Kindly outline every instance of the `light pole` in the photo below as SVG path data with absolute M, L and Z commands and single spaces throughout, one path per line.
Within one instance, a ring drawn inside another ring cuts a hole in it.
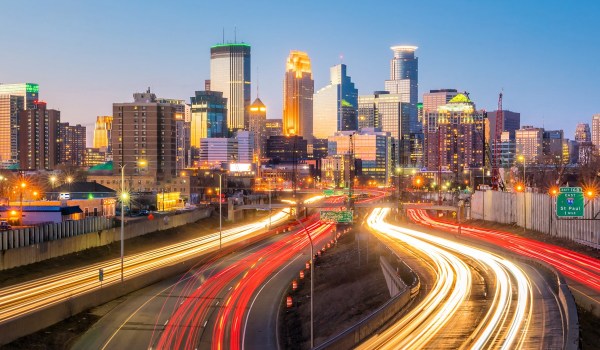
M 20 212 L 19 225 L 23 226 L 23 192 L 26 186 L 26 183 L 23 181 L 21 181 L 20 186 Z
M 526 197 L 527 188 L 526 167 L 526 160 L 524 156 L 525 155 L 519 155 L 517 159 L 523 163 L 523 205 L 524 211 L 523 209 L 524 218 L 524 222 L 523 231 L 526 231 L 527 220 Z
M 219 251 L 222 247 L 222 174 L 218 172 L 219 180 Z
M 120 167 L 121 167 L 121 219 L 120 242 L 120 260 L 121 280 L 122 284 L 124 280 L 124 204 L 125 200 L 127 200 L 129 196 L 125 190 L 124 171 L 126 164 L 127 163 L 123 162 Z M 146 164 L 146 162 L 142 160 L 140 161 L 136 161 L 135 163 L 142 166 Z
M 312 238 L 306 228 L 304 224 L 296 216 L 296 219 L 308 236 L 311 248 L 311 258 L 310 262 L 311 270 L 310 274 L 311 278 L 310 303 L 310 338 L 311 346 L 310 344 L 311 349 L 314 348 L 314 248 Z

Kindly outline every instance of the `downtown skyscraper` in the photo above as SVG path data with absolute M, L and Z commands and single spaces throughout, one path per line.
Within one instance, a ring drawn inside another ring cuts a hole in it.
M 286 71 L 284 80 L 283 99 L 283 132 L 285 136 L 294 135 L 299 135 L 311 143 L 313 135 L 313 105 L 314 83 L 312 75 L 310 59 L 306 52 L 296 51 L 291 51 L 286 64 Z
M 319 126 L 313 130 L 314 138 L 325 139 L 339 131 L 349 131 L 358 129 L 358 91 L 346 72 L 346 64 L 339 64 L 330 68 L 330 84 L 322 88 L 314 94 L 313 115 L 313 120 L 318 121 Z
M 210 79 L 210 90 L 215 91 L 219 91 L 223 93 L 223 97 L 227 99 L 227 125 L 230 131 L 242 129 L 246 129 L 248 125 L 248 107 L 251 101 L 251 49 L 250 45 L 243 43 L 228 43 L 215 45 L 211 47 Z
M 385 90 L 393 94 L 401 94 L 401 102 L 409 103 L 409 127 L 411 133 L 420 133 L 422 128 L 418 122 L 418 113 L 417 109 L 418 97 L 418 58 L 415 56 L 416 46 L 392 46 L 391 49 L 395 54 L 390 64 L 390 79 L 385 81 Z

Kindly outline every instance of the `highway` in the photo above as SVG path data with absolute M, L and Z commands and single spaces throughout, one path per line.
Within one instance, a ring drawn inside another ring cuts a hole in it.
M 120 259 L 113 259 L 107 261 L 22 283 L 0 289 L 0 324 L 25 314 L 34 312 L 73 297 L 84 294 L 101 287 L 98 277 L 99 268 L 104 268 L 104 277 L 103 286 L 120 283 Z M 159 267 L 173 264 L 218 249 L 219 245 L 219 232 L 211 234 L 134 255 L 125 256 L 124 267 L 124 279 L 148 273 Z M 222 239 L 224 246 L 240 240 L 251 237 L 263 231 L 269 224 L 268 218 L 253 223 L 222 231 Z M 288 216 L 287 210 L 277 211 L 272 216 L 272 225 L 284 223 Z
M 381 239 L 391 244 L 392 248 L 403 250 L 408 246 L 429 258 L 429 264 L 436 277 L 432 285 L 427 288 L 427 294 L 402 318 L 385 330 L 364 342 L 360 349 L 443 348 L 562 348 L 564 340 L 563 333 L 563 313 L 554 293 L 542 276 L 531 267 L 518 265 L 491 252 L 476 246 L 389 224 L 383 221 L 390 209 L 375 209 L 368 219 L 368 224 Z M 481 279 L 485 279 L 484 293 L 481 292 Z
M 242 349 L 249 343 L 248 349 L 256 348 L 256 344 L 270 348 L 277 348 L 276 329 L 276 320 L 281 300 L 265 293 L 261 298 L 257 298 L 265 284 L 282 269 L 295 265 L 291 270 L 294 276 L 310 257 L 308 246 L 308 239 L 303 229 L 294 232 L 272 236 L 266 240 L 231 254 L 221 259 L 211 261 L 175 279 L 163 281 L 136 293 L 103 318 L 78 341 L 74 348 L 79 349 L 99 348 L 104 349 L 141 348 L 165 349 L 182 348 Z M 335 225 L 317 221 L 314 214 L 307 222 L 307 229 L 316 242 L 330 241 Z M 256 311 L 257 319 L 249 324 L 248 319 L 250 310 Z M 283 279 L 283 285 L 278 285 L 282 292 L 287 286 L 290 278 L 288 274 Z M 269 303 L 260 302 L 254 306 L 256 299 L 267 298 Z M 257 327 L 262 330 L 262 334 L 255 333 Z M 246 332 L 248 326 L 251 330 Z
M 540 260 L 552 266 L 562 273 L 566 278 L 590 289 L 596 293 L 600 292 L 600 260 L 554 245 L 523 237 L 505 231 L 481 228 L 470 225 L 461 225 L 461 234 L 502 247 L 520 255 Z M 458 224 L 451 222 L 432 218 L 423 210 L 408 210 L 409 217 L 416 222 L 450 232 L 457 232 Z

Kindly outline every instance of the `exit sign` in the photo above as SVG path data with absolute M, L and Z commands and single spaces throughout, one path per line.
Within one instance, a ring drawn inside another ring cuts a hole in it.
M 561 187 L 557 196 L 556 211 L 557 217 L 562 218 L 580 218 L 584 217 L 584 197 L 583 192 L 581 187 Z

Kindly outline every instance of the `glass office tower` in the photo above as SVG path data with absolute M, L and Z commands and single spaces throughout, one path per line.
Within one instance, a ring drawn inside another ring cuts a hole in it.
M 221 44 L 211 47 L 210 82 L 212 91 L 219 91 L 223 93 L 223 97 L 227 100 L 227 126 L 232 131 L 248 128 L 248 106 L 250 105 L 251 91 L 251 65 L 250 57 L 251 49 L 250 45 L 242 43 L 231 43 L 229 44 Z
M 401 102 L 409 103 L 410 114 L 409 125 L 411 133 L 417 133 L 421 132 L 421 128 L 418 122 L 418 113 L 417 109 L 418 97 L 418 58 L 415 56 L 416 46 L 392 46 L 391 49 L 394 53 L 394 57 L 391 61 L 390 72 L 390 80 L 385 80 L 385 90 L 393 94 L 399 94 L 403 97 Z
M 228 109 L 227 109 L 228 99 L 223 97 L 223 92 L 213 91 L 196 91 L 195 96 L 191 97 L 191 106 L 190 147 L 200 147 L 200 139 L 205 138 L 219 138 L 228 137 L 227 120 Z
M 349 131 L 358 129 L 358 91 L 346 72 L 346 65 L 340 64 L 330 68 L 330 84 L 321 89 L 314 94 L 313 105 L 313 123 L 315 126 L 313 132 L 314 137 L 323 139 L 333 135 L 336 131 Z

